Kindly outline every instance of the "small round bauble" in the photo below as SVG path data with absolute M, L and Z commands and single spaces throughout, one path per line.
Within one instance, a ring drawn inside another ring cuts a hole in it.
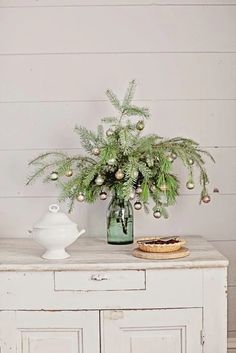
M 142 205 L 141 202 L 138 201 L 134 203 L 134 207 L 137 211 L 138 210 L 142 209 Z
M 104 182 L 105 181 L 103 177 L 100 175 L 99 174 L 95 180 L 96 185 L 101 186 Z
M 138 177 L 139 173 L 137 170 L 133 172 L 133 177 L 136 178 Z
M 58 180 L 58 173 L 57 172 L 53 172 L 50 174 L 50 178 L 53 182 L 54 181 Z
M 207 203 L 208 203 L 212 200 L 211 199 L 209 195 L 206 195 L 202 197 L 202 202 Z
M 156 186 L 155 185 L 151 185 L 150 190 L 153 192 L 157 191 L 156 190 Z
M 102 191 L 100 194 L 100 199 L 102 200 L 106 200 L 108 195 L 107 194 L 105 191 Z
M 122 170 L 120 169 L 119 168 L 115 174 L 115 178 L 118 180 L 120 180 L 124 178 L 124 174 Z
M 141 194 L 143 190 L 142 190 L 141 186 L 138 186 L 136 189 L 136 193 L 139 194 Z
M 163 185 L 159 185 L 161 186 L 159 187 L 161 191 L 165 192 L 167 189 L 167 185 L 165 184 L 161 184 Z
M 98 147 L 94 147 L 92 150 L 92 154 L 96 156 L 98 156 L 100 153 L 100 149 Z
M 113 135 L 114 132 L 110 127 L 106 132 L 107 137 L 109 137 Z
M 174 160 L 175 159 L 171 156 L 173 155 L 169 155 L 167 158 L 168 161 L 172 163 Z
M 175 153 L 171 153 L 171 156 L 173 160 L 177 159 L 177 155 Z
M 79 202 L 83 202 L 85 199 L 85 198 L 84 194 L 80 192 L 78 196 L 77 195 L 77 199 Z
M 158 219 L 161 218 L 162 214 L 161 213 L 159 210 L 155 210 L 157 211 L 154 211 L 153 216 Z
M 132 191 L 130 194 L 129 198 L 130 200 L 134 200 L 135 198 L 135 192 Z
M 193 159 L 189 159 L 188 162 L 189 165 L 193 165 L 194 164 L 194 160 Z
M 143 121 L 141 120 L 137 122 L 136 127 L 137 130 L 142 131 L 144 129 L 145 125 Z
M 65 174 L 66 177 L 71 177 L 73 175 L 73 171 L 71 170 L 67 170 Z
M 195 186 L 193 182 L 192 181 L 188 181 L 186 184 L 186 187 L 190 190 L 194 189 Z
M 107 163 L 109 166 L 113 166 L 116 162 L 115 158 L 112 158 L 108 160 Z

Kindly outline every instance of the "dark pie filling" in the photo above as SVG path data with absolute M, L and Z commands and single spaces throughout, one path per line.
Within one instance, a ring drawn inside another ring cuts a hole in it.
M 167 240 L 162 239 L 158 239 L 142 240 L 139 241 L 137 242 L 145 244 L 150 245 L 160 245 L 175 244 L 180 242 L 180 240 L 175 238 L 171 238 Z

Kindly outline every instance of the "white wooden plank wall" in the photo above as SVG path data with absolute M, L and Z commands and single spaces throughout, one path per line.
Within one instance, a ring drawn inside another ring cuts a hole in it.
M 80 145 L 77 137 L 73 132 L 74 124 L 81 124 L 93 128 L 102 116 L 111 113 L 112 109 L 105 100 L 104 90 L 109 87 L 122 94 L 129 80 L 136 78 L 139 84 L 136 98 L 140 103 L 150 106 L 153 118 L 147 125 L 147 132 L 154 131 L 163 136 L 183 135 L 196 139 L 214 155 L 217 163 L 208 167 L 211 179 L 210 191 L 213 199 L 211 204 L 199 207 L 197 189 L 190 193 L 183 186 L 178 203 L 171 211 L 171 218 L 167 221 L 155 221 L 152 216 L 141 214 L 136 219 L 136 228 L 139 234 L 167 233 L 198 234 L 205 236 L 223 253 L 230 259 L 229 280 L 229 334 L 231 341 L 229 352 L 233 353 L 236 334 L 236 216 L 236 157 L 236 0 L 65 0 L 0 0 L 0 158 L 1 162 L 0 185 L 0 236 L 26 237 L 32 224 L 51 202 L 56 200 L 57 190 L 52 186 L 36 184 L 30 188 L 23 186 L 28 175 L 27 162 L 41 151 L 51 149 L 66 149 L 75 154 Z M 98 202 L 94 206 L 79 205 L 72 216 L 82 226 L 87 227 L 88 233 L 104 235 L 106 203 Z M 175 169 L 181 177 L 186 177 L 178 162 Z M 214 187 L 219 187 L 220 194 L 213 194 Z

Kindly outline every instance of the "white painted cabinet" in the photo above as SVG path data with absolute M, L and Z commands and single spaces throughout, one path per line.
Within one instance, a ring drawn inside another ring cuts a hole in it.
M 202 332 L 202 309 L 170 309 L 168 310 L 112 311 L 106 311 L 102 313 L 102 341 L 103 353 L 145 353 L 185 353 L 189 352 L 194 353 L 198 353 L 202 352 L 201 332 Z
M 109 246 L 103 239 L 83 237 L 68 250 L 72 255 L 70 259 L 59 261 L 45 261 L 39 257 L 43 250 L 30 240 L 14 239 L 0 240 L 0 353 L 7 353 L 204 353 L 227 353 L 226 303 L 227 283 L 227 269 L 228 261 L 206 241 L 199 237 L 188 237 L 187 242 L 190 252 L 190 256 L 182 259 L 162 261 L 151 261 L 134 258 L 132 254 L 132 246 Z

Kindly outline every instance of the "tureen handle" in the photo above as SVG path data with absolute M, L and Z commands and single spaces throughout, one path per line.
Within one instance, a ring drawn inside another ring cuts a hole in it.
M 49 211 L 53 213 L 55 213 L 59 211 L 60 207 L 56 204 L 51 204 L 49 207 Z

